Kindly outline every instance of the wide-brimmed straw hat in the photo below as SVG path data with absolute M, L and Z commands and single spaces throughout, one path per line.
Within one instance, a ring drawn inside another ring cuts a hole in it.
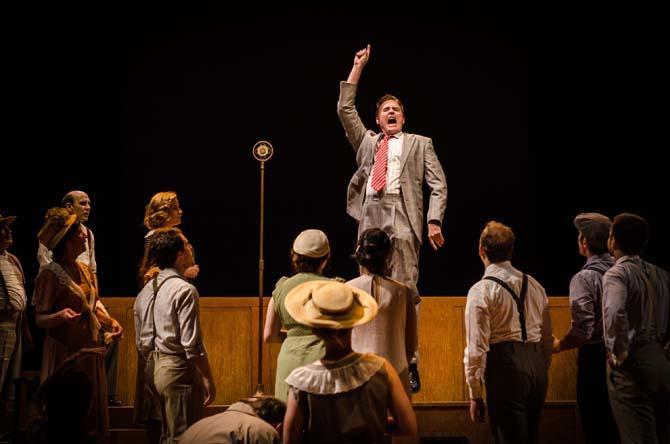
M 312 327 L 336 329 L 346 329 L 367 323 L 377 315 L 378 307 L 374 298 L 364 291 L 340 282 L 328 280 L 319 280 L 302 283 L 289 292 L 285 300 L 285 306 L 288 312 L 297 322 Z
M 67 232 L 69 228 L 77 222 L 78 218 L 76 214 L 70 213 L 67 209 L 59 207 L 54 207 L 47 211 L 45 218 L 45 222 L 38 234 L 38 240 L 50 250 L 54 249 L 62 239 Z
M 16 218 L 16 216 L 9 216 L 3 217 L 0 213 L 0 223 L 6 223 L 7 225 L 11 225 L 14 221 Z

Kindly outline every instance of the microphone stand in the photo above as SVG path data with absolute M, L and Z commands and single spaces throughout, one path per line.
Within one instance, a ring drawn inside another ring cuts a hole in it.
M 258 355 L 257 384 L 256 391 L 252 396 L 256 398 L 264 396 L 263 376 L 262 372 L 263 368 L 263 319 L 264 266 L 264 190 L 265 162 L 271 158 L 273 154 L 273 147 L 268 141 L 258 141 L 252 149 L 252 153 L 255 159 L 260 162 L 260 223 L 259 234 L 260 232 L 258 271 L 259 272 L 258 279 L 259 294 L 258 299 Z

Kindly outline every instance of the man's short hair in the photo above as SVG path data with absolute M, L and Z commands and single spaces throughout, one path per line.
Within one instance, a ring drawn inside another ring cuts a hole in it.
M 262 397 L 251 402 L 250 404 L 256 414 L 262 419 L 270 424 L 275 425 L 283 422 L 286 409 L 286 404 L 277 398 L 271 397 Z
M 637 215 L 629 213 L 621 213 L 614 218 L 611 229 L 612 236 L 616 241 L 620 250 L 627 255 L 638 255 L 642 253 L 649 239 L 649 225 L 643 218 Z
M 173 267 L 178 255 L 184 248 L 185 244 L 180 230 L 172 228 L 159 231 L 153 234 L 150 239 L 148 257 L 161 269 Z
M 510 227 L 496 221 L 489 221 L 485 226 L 480 236 L 480 243 L 487 257 L 492 263 L 496 263 L 511 260 L 515 241 L 515 236 Z
M 387 101 L 392 100 L 397 102 L 400 107 L 400 108 L 404 115 L 404 105 L 402 101 L 395 96 L 390 94 L 385 94 L 385 95 L 381 97 L 378 101 L 376 105 L 376 115 L 378 116 L 382 105 Z

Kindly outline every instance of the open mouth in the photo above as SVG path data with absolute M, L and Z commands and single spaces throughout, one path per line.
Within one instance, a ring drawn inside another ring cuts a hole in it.
M 387 121 L 389 125 L 393 125 L 397 123 L 397 118 L 394 116 L 389 116 L 388 120 Z

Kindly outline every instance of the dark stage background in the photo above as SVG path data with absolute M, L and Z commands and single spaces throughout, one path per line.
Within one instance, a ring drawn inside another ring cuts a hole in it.
M 577 254 L 573 216 L 582 211 L 599 211 L 612 216 L 625 210 L 639 213 L 652 224 L 652 236 L 646 257 L 668 268 L 669 235 L 662 215 L 667 204 L 665 171 L 648 130 L 661 120 L 635 104 L 649 85 L 624 71 L 643 57 L 627 43 L 627 33 L 584 33 L 586 23 L 568 22 L 564 27 L 529 19 L 522 7 L 485 6 L 474 1 L 466 7 L 446 6 L 446 12 L 409 5 L 377 12 L 340 7 L 284 8 L 279 12 L 248 4 L 246 13 L 234 13 L 228 6 L 196 5 L 92 6 L 25 10 L 4 17 L 14 31 L 7 42 L 9 115 L 5 120 L 11 140 L 3 145 L 0 213 L 17 215 L 14 246 L 32 282 L 36 272 L 36 237 L 44 212 L 72 188 L 86 190 L 94 201 L 90 224 L 96 235 L 102 296 L 135 296 L 135 271 L 143 248 L 143 208 L 155 191 L 177 190 L 184 212 L 183 229 L 194 245 L 202 272 L 196 283 L 202 295 L 257 295 L 259 171 L 250 149 L 257 140 L 270 140 L 277 152 L 267 166 L 266 294 L 281 275 L 289 273 L 288 251 L 297 232 L 312 227 L 323 229 L 332 240 L 332 273 L 351 279 L 357 273 L 349 256 L 355 241 L 356 223 L 344 213 L 346 188 L 356 163 L 336 114 L 339 81 L 347 78 L 355 51 L 371 42 L 372 54 L 359 88 L 358 107 L 366 125 L 373 126 L 375 100 L 387 91 L 405 99 L 408 131 L 432 137 L 447 176 L 449 193 L 445 221 L 446 248 L 436 253 L 423 245 L 419 287 L 423 295 L 464 295 L 483 272 L 475 250 L 480 228 L 492 218 L 510 225 L 518 235 L 514 264 L 538 278 L 550 295 L 566 295 L 570 277 L 584 262 Z M 533 56 L 533 135 L 530 139 L 529 93 L 531 47 Z

